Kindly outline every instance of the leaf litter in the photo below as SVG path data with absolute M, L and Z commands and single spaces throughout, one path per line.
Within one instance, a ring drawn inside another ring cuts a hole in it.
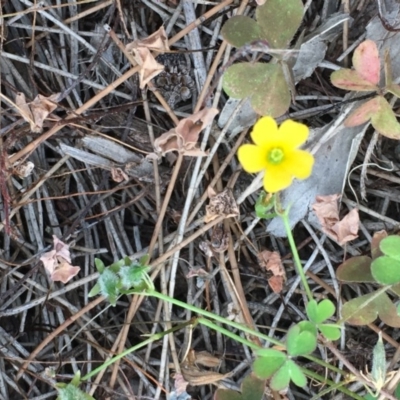
M 252 126 L 258 117 L 250 107 L 231 124 L 229 115 L 219 119 L 219 128 L 212 120 L 229 103 L 232 110 L 242 105 L 217 87 L 203 102 L 200 86 L 193 95 L 200 103 L 185 102 L 171 118 L 154 102 L 148 107 L 142 96 L 164 66 L 154 60 L 159 53 L 186 53 L 194 66 L 196 82 L 205 82 L 208 73 L 219 79 L 216 69 L 227 65 L 219 56 L 221 26 L 245 6 L 234 9 L 228 0 L 223 11 L 208 3 L 196 8 L 193 2 L 144 1 L 123 3 L 113 10 L 110 2 L 64 7 L 42 10 L 39 19 L 31 11 L 24 14 L 10 2 L 2 2 L 5 25 L 10 24 L 7 35 L 2 35 L 2 123 L 0 141 L 0 212 L 10 206 L 9 231 L 6 216 L 1 213 L 1 252 L 0 333 L 3 355 L 1 396 L 10 399 L 53 394 L 52 382 L 42 372 L 50 361 L 60 366 L 56 376 L 69 382 L 71 369 L 79 370 L 91 360 L 101 361 L 139 341 L 153 330 L 164 331 L 166 324 L 187 319 L 175 306 L 168 320 L 158 313 L 158 304 L 145 301 L 132 316 L 128 311 L 131 299 L 123 297 L 109 310 L 105 304 L 86 312 L 37 356 L 16 386 L 8 379 L 15 374 L 15 362 L 22 356 L 25 360 L 50 332 L 91 303 L 87 296 L 96 278 L 93 255 L 109 265 L 127 255 L 136 260 L 147 253 L 160 208 L 172 176 L 176 179 L 155 247 L 156 256 L 220 217 L 223 221 L 183 248 L 168 270 L 165 291 L 182 300 L 241 322 L 241 304 L 247 304 L 256 325 L 276 327 L 275 335 L 280 338 L 289 321 L 296 320 L 291 304 L 302 310 L 301 296 L 296 287 L 287 243 L 275 221 L 255 223 L 254 204 L 258 193 L 237 201 L 252 183 L 252 177 L 239 171 L 232 153 L 243 130 Z M 307 124 L 315 135 L 307 145 L 315 154 L 317 164 L 309 181 L 297 182 L 283 195 L 283 204 L 292 203 L 291 222 L 305 262 L 310 265 L 312 290 L 326 297 L 335 277 L 334 270 L 350 255 L 363 257 L 371 251 L 368 242 L 378 230 L 397 227 L 398 180 L 396 168 L 388 173 L 371 164 L 387 167 L 387 162 L 397 163 L 394 140 L 378 135 L 375 151 L 367 152 L 374 126 L 384 134 L 396 128 L 397 118 L 389 116 L 390 93 L 396 94 L 399 81 L 399 33 L 386 31 L 371 5 L 347 16 L 312 2 L 286 35 L 268 38 L 281 50 L 293 50 L 290 62 L 271 53 L 276 62 L 294 63 L 296 93 L 288 92 L 289 85 L 277 70 L 284 95 L 277 112 Z M 183 329 L 170 335 L 176 346 L 160 341 L 122 361 L 118 370 L 107 369 L 100 385 L 87 385 L 96 400 L 115 395 L 166 399 L 167 388 L 172 388 L 169 398 L 186 399 L 228 391 L 222 395 L 232 398 L 231 387 L 243 399 L 252 383 L 245 348 L 193 326 L 190 334 Z M 348 179 L 357 192 L 361 177 L 358 165 L 368 164 L 367 199 L 359 204 L 360 232 L 353 205 L 352 220 L 339 218 L 336 198 L 318 223 L 311 208 L 318 196 L 341 195 L 343 208 L 353 196 L 348 184 Z M 377 316 L 386 323 L 384 341 L 390 341 L 393 327 L 400 326 L 396 312 L 388 307 L 386 294 L 372 299 L 373 315 L 346 310 L 355 321 L 372 323 Z M 93 15 L 97 22 L 112 15 L 108 22 L 135 60 L 139 84 L 135 84 L 129 63 L 101 28 L 93 29 Z M 331 72 L 343 69 L 359 72 L 357 92 L 345 94 L 330 83 Z M 245 47 L 233 49 L 227 56 L 243 52 L 234 64 L 248 63 L 253 57 L 266 68 L 270 56 Z M 198 356 L 203 350 L 220 364 L 203 366 L 195 360 L 186 365 L 181 360 L 190 345 Z M 268 17 L 257 12 L 255 3 L 247 5 L 245 18 L 254 28 L 253 33 L 265 30 L 260 24 Z M 381 90 L 386 70 L 391 70 L 385 96 L 359 100 L 361 89 Z M 125 145 L 130 139 L 137 142 L 145 140 L 157 156 L 148 157 Z M 394 26 L 400 10 L 397 2 L 387 1 L 385 18 Z M 340 46 L 344 21 L 349 21 L 351 52 Z M 270 98 L 255 98 L 259 112 L 270 106 L 277 85 L 271 82 Z M 177 171 L 162 158 L 171 153 L 182 156 L 182 166 Z M 189 367 L 187 376 L 169 373 L 161 380 L 158 373 L 171 368 Z M 368 329 L 354 326 L 349 335 L 377 339 Z M 201 197 L 210 199 L 190 220 L 187 215 Z M 359 296 L 370 296 L 368 281 L 357 281 Z M 113 26 L 113 18 L 123 18 L 130 38 L 122 27 Z M 303 398 L 317 395 L 315 387 L 304 388 Z M 208 285 L 195 285 L 198 276 L 206 278 Z M 362 57 L 357 59 L 357 45 L 363 42 Z M 23 55 L 11 49 L 16 43 L 24 49 Z M 74 242 L 73 264 L 67 243 Z M 231 284 L 237 267 L 240 279 Z M 242 286 L 244 297 L 238 296 L 237 285 Z M 213 295 L 207 303 L 206 286 Z M 387 114 L 374 117 L 379 108 Z M 120 326 L 131 326 L 125 335 Z M 285 256 L 285 270 L 278 255 Z M 99 39 L 93 48 L 91 35 Z M 138 365 L 146 374 L 135 373 Z M 26 23 L 37 29 L 26 30 Z M 108 111 L 121 106 L 118 113 Z M 172 74 L 171 81 L 182 77 Z M 314 276 L 325 282 L 324 288 Z M 263 270 L 258 265 L 261 254 Z M 347 358 L 355 363 L 352 353 Z M 219 102 L 211 107 L 211 99 Z

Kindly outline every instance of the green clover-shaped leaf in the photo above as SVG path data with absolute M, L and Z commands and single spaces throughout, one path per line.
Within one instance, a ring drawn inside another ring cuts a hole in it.
M 235 16 L 229 19 L 224 25 L 221 32 L 224 39 L 233 46 L 240 47 L 255 40 L 262 39 L 267 41 L 269 46 L 274 49 L 286 49 L 289 43 L 300 26 L 303 16 L 303 3 L 299 0 L 288 0 L 284 1 L 278 0 L 269 0 L 264 5 L 257 7 L 256 14 L 256 21 L 246 16 Z
M 291 379 L 297 386 L 302 387 L 306 385 L 307 381 L 305 376 L 298 365 L 294 361 L 289 359 L 285 363 L 273 376 L 271 379 L 270 384 L 271 389 L 278 391 L 282 390 L 288 387 Z
M 214 395 L 214 400 L 262 400 L 265 389 L 265 380 L 258 379 L 253 373 L 244 379 L 241 386 L 241 394 L 234 391 L 230 389 L 218 389 Z
M 317 330 L 314 324 L 308 321 L 301 321 L 301 322 L 291 327 L 288 332 L 287 337 L 287 350 L 289 355 L 295 357 L 293 356 L 306 355 L 312 353 L 315 349 L 317 345 Z
M 371 265 L 371 272 L 375 280 L 382 285 L 390 285 L 400 283 L 400 261 L 391 257 L 387 256 L 381 256 L 374 260 Z
M 286 354 L 280 351 L 272 349 L 262 349 L 257 351 L 257 357 L 253 364 L 253 371 L 258 377 L 262 379 L 266 379 L 272 376 L 285 362 L 287 358 Z
M 252 64 L 248 63 L 239 63 L 233 65 L 228 68 L 223 77 L 223 87 L 227 94 L 234 98 L 244 98 L 249 97 L 253 108 L 256 112 L 262 115 L 268 115 L 275 118 L 282 115 L 288 110 L 291 100 L 289 89 L 284 74 L 280 65 L 276 64 L 256 63 Z
M 382 239 L 379 245 L 381 251 L 387 256 L 400 261 L 400 236 L 396 235 L 391 235 Z
M 380 290 L 358 297 L 349 301 L 342 306 L 342 316 L 344 320 L 350 324 L 357 325 L 366 325 L 375 321 L 378 316 L 383 322 L 392 327 L 400 327 L 400 318 L 397 314 L 397 311 L 395 306 L 385 292 L 381 288 Z

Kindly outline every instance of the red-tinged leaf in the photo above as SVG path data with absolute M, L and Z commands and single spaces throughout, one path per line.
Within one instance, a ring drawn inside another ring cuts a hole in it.
M 380 245 L 381 240 L 387 237 L 388 235 L 386 231 L 384 230 L 380 230 L 382 231 L 375 232 L 372 238 L 371 243 L 371 253 L 372 259 L 376 259 L 378 257 L 382 256 L 383 254 L 379 247 Z
M 354 282 L 375 282 L 375 280 L 372 276 L 371 271 L 371 258 L 367 256 L 357 256 L 351 258 L 347 260 L 339 266 L 336 272 L 337 279 L 341 281 L 349 283 Z
M 375 42 L 371 40 L 366 40 L 359 45 L 356 49 L 353 56 L 353 65 L 355 69 L 361 78 L 365 79 L 373 85 L 378 85 L 380 78 L 380 64 L 379 53 Z
M 379 100 L 380 96 L 378 96 L 368 101 L 359 107 L 350 114 L 346 119 L 344 123 L 345 127 L 352 127 L 360 125 L 365 123 L 370 120 L 373 115 L 379 110 Z
M 392 108 L 384 97 L 379 96 L 378 99 L 379 105 L 379 109 L 371 118 L 371 123 L 376 130 L 382 135 L 392 139 L 400 140 L 400 125 L 397 120 L 396 116 Z
M 337 71 L 334 71 L 331 75 L 331 81 L 333 85 L 341 89 L 353 91 L 376 91 L 380 88 L 360 76 L 357 71 L 349 69 L 341 69 Z

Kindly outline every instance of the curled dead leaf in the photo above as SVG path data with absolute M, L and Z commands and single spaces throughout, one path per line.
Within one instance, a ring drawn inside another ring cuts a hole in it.
M 274 293 L 279 293 L 282 291 L 284 283 L 286 282 L 286 273 L 282 263 L 281 258 L 279 253 L 274 251 L 272 252 L 265 250 L 258 254 L 258 259 L 260 267 L 265 269 L 273 274 L 268 280 L 269 285 Z
M 69 249 L 70 247 L 53 235 L 53 243 L 54 249 L 49 252 L 43 254 L 40 259 L 43 263 L 46 270 L 49 274 L 52 281 L 60 281 L 66 283 L 79 273 L 80 269 L 79 267 L 75 267 L 71 265 L 71 261 Z
M 358 237 L 359 221 L 359 216 L 357 208 L 352 210 L 340 221 L 339 214 L 338 202 L 340 195 L 336 194 L 333 195 L 325 196 L 317 196 L 315 202 L 312 207 L 322 227 L 322 231 L 335 240 L 339 245 L 343 245 L 349 241 L 353 240 Z
M 212 367 L 216 367 L 219 365 L 220 361 L 207 352 L 196 353 L 194 350 L 191 350 L 186 358 L 181 365 L 181 371 L 184 378 L 190 385 L 195 386 L 205 385 L 217 382 L 221 380 L 230 376 L 230 373 L 226 374 L 222 374 L 212 371 L 205 370 L 198 367 L 200 365 Z
M 216 194 L 209 191 L 210 202 L 206 207 L 206 215 L 204 221 L 207 223 L 211 221 L 219 216 L 231 217 L 235 217 L 239 215 L 239 208 L 233 195 L 232 191 L 228 187 L 221 192 L 222 193 Z
M 157 62 L 151 51 L 154 51 L 162 53 L 169 51 L 168 40 L 164 27 L 162 27 L 146 38 L 132 42 L 126 45 L 126 51 L 132 54 L 135 61 L 140 67 L 139 75 L 140 83 L 140 88 L 143 89 L 148 82 L 159 74 L 165 67 Z
M 218 114 L 218 110 L 214 108 L 206 108 L 190 116 L 179 121 L 178 125 L 174 128 L 158 137 L 154 142 L 155 151 L 163 156 L 170 152 L 177 151 L 182 153 L 187 156 L 204 156 L 208 154 L 201 150 L 197 146 L 197 144 L 200 132 L 206 127 L 211 124 L 216 114 Z
M 20 160 L 18 161 L 12 165 L 12 173 L 22 179 L 23 178 L 30 176 L 35 166 L 31 161 L 22 161 Z M 14 154 L 11 154 L 7 157 L 11 158 Z
M 31 131 L 35 133 L 41 133 L 43 128 L 43 123 L 47 116 L 57 108 L 57 103 L 59 95 L 58 93 L 52 95 L 47 98 L 41 95 L 36 96 L 36 97 L 31 103 L 27 103 L 24 93 L 18 93 L 15 99 L 15 103 L 18 107 L 18 111 L 25 121 L 29 122 Z

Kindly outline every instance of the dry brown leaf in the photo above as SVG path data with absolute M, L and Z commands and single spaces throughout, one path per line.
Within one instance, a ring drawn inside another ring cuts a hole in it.
M 337 242 L 341 245 L 343 245 L 348 242 L 357 238 L 358 237 L 359 223 L 359 214 L 357 209 L 352 209 L 344 218 L 332 226 L 331 230 L 335 233 Z
M 205 385 L 217 382 L 220 380 L 230 376 L 230 373 L 224 375 L 213 371 L 203 370 L 199 369 L 197 365 L 203 365 L 208 364 L 214 367 L 219 366 L 220 360 L 216 361 L 215 357 L 206 352 L 196 353 L 192 348 L 189 352 L 186 358 L 181 365 L 181 371 L 184 378 L 190 385 L 194 386 Z
M 321 224 L 323 232 L 333 238 L 338 244 L 343 245 L 349 241 L 353 240 L 358 237 L 359 219 L 358 210 L 354 209 L 341 220 L 339 218 L 338 200 L 341 196 L 335 193 L 335 195 L 323 196 L 316 196 L 316 202 L 312 207 Z
M 214 108 L 206 108 L 190 116 L 179 121 L 178 125 L 174 128 L 158 137 L 154 142 L 155 152 L 163 156 L 170 152 L 177 151 L 182 153 L 187 156 L 204 156 L 208 154 L 198 148 L 197 144 L 200 132 L 206 127 L 211 124 L 218 110 Z
M 47 116 L 57 108 L 57 104 L 59 94 L 54 94 L 46 98 L 45 96 L 39 95 L 29 104 L 26 101 L 25 95 L 22 93 L 18 93 L 16 96 L 15 103 L 18 107 L 18 110 L 25 121 L 29 122 L 31 131 L 35 133 L 41 133 L 43 128 L 43 123 Z
M 235 217 L 239 215 L 239 209 L 233 195 L 232 191 L 228 187 L 221 192 L 222 193 L 211 195 L 209 204 L 206 207 L 206 215 L 204 219 L 205 223 L 207 223 L 213 220 L 219 216 L 231 217 Z M 209 194 L 210 197 L 210 191 Z
M 53 235 L 54 250 L 43 254 L 43 256 L 39 258 L 43 263 L 46 270 L 49 274 L 52 281 L 60 281 L 66 283 L 79 273 L 80 269 L 79 267 L 75 267 L 71 265 L 71 261 L 69 249 L 70 247 Z
M 188 381 L 190 385 L 195 386 L 208 385 L 217 382 L 230 376 L 230 373 L 225 374 L 221 374 L 216 372 L 211 371 L 201 370 L 195 367 L 188 367 L 186 368 L 182 368 L 181 372 L 185 380 Z
M 30 176 L 35 166 L 31 161 L 24 161 L 18 160 L 20 161 L 15 162 L 12 167 L 12 173 L 22 179 L 27 177 Z M 10 159 L 15 153 L 8 155 Z
M 206 351 L 195 352 L 195 361 L 196 365 L 199 365 L 210 368 L 215 368 L 219 367 L 221 363 L 221 359 L 214 356 L 208 352 Z
M 113 180 L 114 181 L 118 183 L 129 180 L 129 177 L 121 168 L 117 167 L 112 167 L 111 170 L 111 176 Z
M 135 41 L 126 45 L 126 51 L 132 54 L 135 61 L 140 67 L 139 75 L 140 83 L 140 88 L 143 89 L 148 82 L 159 74 L 165 67 L 157 62 L 151 51 L 154 51 L 162 53 L 169 51 L 168 40 L 164 27 L 162 27 L 151 35 L 144 39 Z
M 191 268 L 187 274 L 186 277 L 186 279 L 194 278 L 195 277 L 199 277 L 205 279 L 210 279 L 210 275 L 207 271 L 202 268 Z
M 282 263 L 281 258 L 279 253 L 274 251 L 272 252 L 265 250 L 258 254 L 258 259 L 260 267 L 265 269 L 274 275 L 268 279 L 269 285 L 274 292 L 275 293 L 280 293 L 286 280 L 286 273 Z
M 180 374 L 176 373 L 174 376 L 174 385 L 176 392 L 176 393 L 179 397 L 181 394 L 186 392 L 186 389 L 189 383 L 185 380 L 182 374 Z

